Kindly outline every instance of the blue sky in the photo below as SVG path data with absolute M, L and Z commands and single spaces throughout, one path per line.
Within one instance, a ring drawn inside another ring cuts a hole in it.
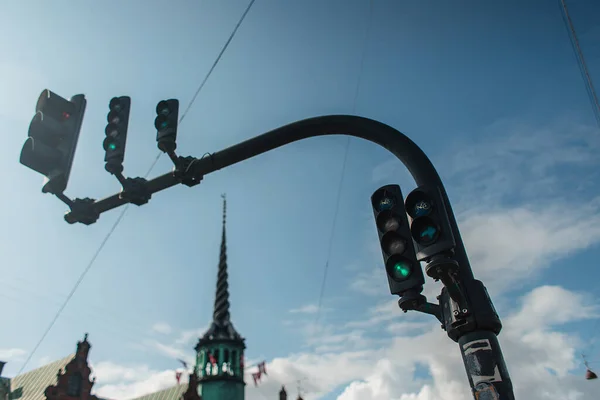
M 485 282 L 507 326 L 501 337 L 515 385 L 526 394 L 525 383 L 544 378 L 544 372 L 527 375 L 536 362 L 560 375 L 562 390 L 585 393 L 578 353 L 584 350 L 600 361 L 600 345 L 592 349 L 599 279 L 600 205 L 598 192 L 600 136 L 556 1 L 410 2 L 375 1 L 353 0 L 292 2 L 257 0 L 179 129 L 178 148 L 182 155 L 201 156 L 299 119 L 328 114 L 354 114 L 382 121 L 408 135 L 430 156 L 445 183 L 456 212 L 475 274 Z M 316 326 L 314 313 L 328 250 L 347 137 L 323 137 L 296 143 L 209 175 L 197 188 L 177 187 L 158 194 L 146 206 L 131 208 L 26 370 L 70 353 L 84 332 L 89 332 L 99 388 L 119 399 L 174 382 L 175 357 L 193 356 L 194 341 L 210 320 L 219 252 L 221 192 L 228 195 L 228 234 L 232 319 L 248 343 L 247 358 L 267 360 L 273 372 L 262 388 L 246 390 L 249 399 L 273 398 L 279 385 L 306 376 L 307 399 L 360 398 L 450 399 L 467 385 L 456 347 L 430 318 L 398 312 L 387 288 L 368 198 L 382 184 L 399 183 L 406 194 L 415 186 L 401 164 L 380 147 L 357 139 L 350 139 L 321 318 Z M 120 212 L 108 212 L 93 226 L 68 225 L 61 219 L 66 206 L 48 195 L 41 195 L 41 177 L 17 163 L 39 92 L 45 87 L 65 97 L 84 92 L 88 105 L 67 195 L 100 198 L 119 191 L 119 183 L 104 170 L 102 142 L 109 99 L 122 94 L 133 97 L 125 169 L 126 176 L 143 176 L 157 153 L 153 123 L 156 102 L 177 97 L 185 108 L 248 4 L 244 1 L 126 2 L 31 1 L 5 3 L 0 14 L 0 93 L 0 119 L 5 129 L 0 165 L 5 170 L 0 209 L 0 298 L 5 329 L 0 330 L 0 348 L 8 362 L 4 375 L 15 375 Z M 593 79 L 600 79 L 600 7 L 591 0 L 567 2 Z M 417 365 L 420 372 L 410 382 L 389 380 Z M 171 170 L 170 161 L 164 156 L 151 175 Z M 431 343 L 454 354 L 437 357 Z M 377 382 L 396 391 L 376 392 Z M 430 297 L 440 289 L 428 281 Z M 348 362 L 373 368 L 345 367 Z

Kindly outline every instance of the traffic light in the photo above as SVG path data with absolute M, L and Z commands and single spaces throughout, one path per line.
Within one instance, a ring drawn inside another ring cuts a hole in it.
M 409 226 L 401 190 L 398 185 L 387 185 L 375 191 L 371 198 L 377 228 L 379 236 L 391 294 L 401 295 L 408 290 L 415 289 L 420 293 L 425 282 L 423 273 L 420 264 L 417 260 Z
M 410 193 L 407 197 L 405 205 L 408 214 L 411 218 L 411 233 L 416 245 L 417 253 L 417 257 L 419 261 L 427 261 L 432 257 L 439 254 L 452 251 L 456 245 L 440 189 L 436 186 L 425 185 L 419 187 Z
M 156 109 L 157 116 L 155 120 L 155 126 L 157 130 L 157 138 L 156 138 L 159 149 L 164 152 L 173 152 L 176 148 L 176 140 L 178 123 L 179 105 L 179 101 L 176 99 L 170 99 L 168 100 L 163 100 L 158 103 Z
M 128 128 L 128 124 L 130 112 L 131 98 L 127 96 L 115 97 L 109 102 L 109 112 L 107 116 L 107 125 L 105 129 L 106 138 L 104 140 L 103 145 L 105 152 L 105 169 L 112 174 L 120 174 L 123 170 L 123 166 Z
M 86 100 L 84 94 L 78 94 L 67 100 L 49 90 L 45 89 L 39 96 L 36 106 L 36 113 L 29 126 L 28 137 L 22 149 L 20 156 L 20 163 L 25 166 L 45 176 L 45 183 L 41 192 L 56 194 L 63 193 L 67 186 L 86 107 Z

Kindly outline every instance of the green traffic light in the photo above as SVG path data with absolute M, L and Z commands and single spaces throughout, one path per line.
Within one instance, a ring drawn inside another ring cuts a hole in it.
M 109 150 L 115 150 L 117 147 L 115 143 L 110 143 L 108 146 Z
M 411 268 L 407 265 L 405 263 L 399 262 L 394 265 L 394 271 L 399 275 L 404 278 L 408 277 L 409 276 L 411 272 Z
M 398 257 L 393 260 L 389 260 L 386 268 L 387 272 L 392 279 L 398 282 L 404 281 L 408 279 L 412 276 L 413 268 L 413 263 L 409 260 L 402 257 Z

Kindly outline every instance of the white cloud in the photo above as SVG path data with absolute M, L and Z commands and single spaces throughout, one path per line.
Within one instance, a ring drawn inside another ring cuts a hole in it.
M 0 348 L 0 360 L 8 362 L 9 361 L 16 361 L 23 360 L 24 356 L 28 353 L 24 350 L 19 348 Z
M 304 306 L 297 308 L 289 310 L 290 313 L 298 313 L 309 314 L 313 314 L 318 313 L 319 309 L 318 305 L 314 304 L 309 304 Z
M 476 212 L 464 216 L 459 224 L 472 267 L 477 277 L 489 287 L 491 292 L 498 292 L 506 289 L 525 279 L 533 277 L 537 272 L 550 266 L 551 262 L 577 251 L 590 247 L 600 241 L 600 198 L 587 203 L 581 202 L 575 207 L 560 202 L 555 204 L 499 209 L 486 212 Z
M 113 377 L 114 373 L 101 369 L 96 368 L 97 384 L 95 394 L 104 398 L 125 400 L 138 397 L 143 395 L 165 389 L 172 386 L 176 383 L 174 370 L 156 371 L 148 369 L 146 366 L 138 366 L 129 368 L 115 365 L 110 365 L 118 371 L 129 377 L 135 376 L 137 379 L 125 380 L 115 380 L 111 383 L 103 384 L 103 376 Z
M 169 334 L 173 331 L 170 325 L 164 322 L 158 322 L 152 326 L 152 331 L 157 333 L 164 334 Z
M 471 397 L 457 344 L 448 339 L 437 323 L 416 323 L 412 321 L 393 320 L 388 316 L 396 314 L 391 301 L 379 305 L 369 312 L 370 317 L 380 317 L 380 324 L 393 332 L 393 336 L 385 338 L 385 346 L 381 341 L 372 343 L 368 348 L 354 349 L 348 340 L 353 334 L 358 338 L 365 333 L 358 330 L 337 331 L 322 327 L 321 343 L 329 344 L 346 343 L 346 350 L 337 349 L 333 352 L 321 353 L 297 353 L 284 358 L 275 358 L 267 364 L 268 375 L 258 387 L 247 385 L 246 396 L 247 400 L 258 400 L 275 396 L 283 383 L 293 392 L 296 380 L 306 378 L 303 384 L 305 400 L 315 400 L 341 385 L 347 385 L 338 400 L 391 400 L 462 400 Z M 593 387 L 571 373 L 577 364 L 576 348 L 578 341 L 576 336 L 552 330 L 558 325 L 586 318 L 595 310 L 589 297 L 554 286 L 541 286 L 522 297 L 520 307 L 508 316 L 500 340 L 517 397 L 535 400 L 556 399 L 576 399 L 580 396 L 594 397 Z M 111 398 L 126 399 L 174 385 L 173 370 L 155 371 L 144 366 L 124 367 L 108 363 L 99 363 L 94 366 L 98 379 L 98 394 Z M 413 379 L 416 363 L 428 365 L 432 379 Z
M 107 361 L 96 363 L 91 365 L 98 382 L 103 385 L 122 382 L 133 382 L 145 379 L 145 378 L 153 373 L 146 365 L 126 366 Z

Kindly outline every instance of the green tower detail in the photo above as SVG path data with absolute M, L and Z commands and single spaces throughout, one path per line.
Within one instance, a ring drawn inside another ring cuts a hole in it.
M 212 323 L 207 331 L 199 340 L 195 348 L 197 356 L 196 361 L 196 369 L 199 379 L 198 391 L 203 400 L 244 400 L 245 396 L 244 367 L 243 360 L 245 345 L 245 340 L 235 329 L 231 321 L 228 284 L 226 234 L 226 198 L 223 194 L 223 226 L 218 269 L 218 276 Z

